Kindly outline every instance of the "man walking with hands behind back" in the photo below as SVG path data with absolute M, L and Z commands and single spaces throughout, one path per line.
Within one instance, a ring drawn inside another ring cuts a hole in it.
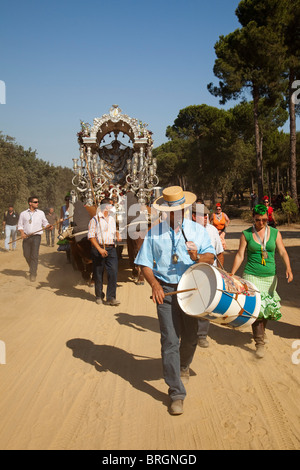
M 30 281 L 35 282 L 37 273 L 39 250 L 41 241 L 41 236 L 43 233 L 43 228 L 51 230 L 52 226 L 48 222 L 43 211 L 39 210 L 38 207 L 39 201 L 37 196 L 31 196 L 28 200 L 29 208 L 20 214 L 18 225 L 18 230 L 20 231 L 23 242 L 23 254 L 29 267 Z

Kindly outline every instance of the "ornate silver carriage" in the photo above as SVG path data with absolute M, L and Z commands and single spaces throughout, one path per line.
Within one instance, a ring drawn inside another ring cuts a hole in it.
M 159 181 L 156 172 L 157 165 L 156 160 L 152 155 L 153 142 L 152 137 L 152 132 L 147 129 L 147 124 L 123 114 L 118 105 L 113 105 L 108 113 L 99 118 L 95 118 L 92 125 L 81 121 L 81 130 L 78 134 L 80 157 L 73 159 L 73 168 L 75 175 L 73 179 L 73 184 L 86 206 L 96 206 L 103 197 L 109 197 L 115 200 L 117 212 L 120 208 L 121 196 L 130 190 L 137 196 L 139 204 L 148 204 L 154 187 L 157 187 Z M 124 137 L 129 138 L 128 145 L 124 144 Z M 105 141 L 107 136 L 112 139 L 107 145 Z M 123 142 L 117 138 L 121 133 Z

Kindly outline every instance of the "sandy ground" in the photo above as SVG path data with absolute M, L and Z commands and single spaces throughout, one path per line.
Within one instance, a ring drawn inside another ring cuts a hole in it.
M 0 264 L 1 306 L 0 317 L 0 344 L 6 351 L 6 364 L 0 364 L 0 449 L 72 449 L 131 450 L 274 449 L 300 449 L 300 363 L 300 344 L 293 350 L 294 341 L 300 339 L 300 321 L 298 300 L 300 264 L 300 226 L 280 227 L 290 256 L 295 278 L 292 284 L 286 285 L 282 261 L 278 260 L 279 280 L 279 292 L 282 298 L 283 317 L 279 323 L 269 323 L 267 355 L 262 361 L 255 358 L 251 331 L 249 327 L 243 332 L 211 324 L 210 329 L 210 347 L 206 349 L 197 348 L 182 416 L 169 416 L 167 388 L 162 377 L 160 353 L 160 338 L 155 307 L 149 297 L 151 293 L 148 285 L 138 286 L 131 280 L 126 253 L 120 264 L 118 297 L 121 302 L 120 307 L 98 306 L 94 301 L 94 290 L 81 282 L 81 276 L 66 261 L 66 255 L 46 246 L 44 238 L 40 250 L 40 261 L 37 281 L 33 284 L 25 278 L 26 265 L 19 241 L 16 252 L 5 253 L 1 241 Z M 243 225 L 240 220 L 233 220 L 227 235 L 228 248 L 225 258 L 225 268 L 229 271 Z

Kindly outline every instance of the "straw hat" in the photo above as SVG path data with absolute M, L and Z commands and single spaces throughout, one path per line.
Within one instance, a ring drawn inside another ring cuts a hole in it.
M 174 186 L 163 189 L 162 196 L 158 198 L 154 201 L 153 206 L 156 210 L 166 212 L 171 212 L 183 209 L 193 204 L 197 199 L 196 195 L 192 193 L 187 191 L 183 191 L 181 187 L 177 186 Z

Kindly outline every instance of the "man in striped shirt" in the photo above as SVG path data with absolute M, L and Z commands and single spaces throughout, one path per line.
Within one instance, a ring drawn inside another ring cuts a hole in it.
M 110 214 L 112 207 L 110 199 L 103 199 L 101 203 L 100 209 L 97 210 L 97 215 L 91 219 L 89 224 L 88 237 L 92 246 L 91 251 L 91 255 L 93 263 L 93 270 L 95 285 L 96 304 L 103 304 L 103 275 L 105 267 L 107 274 L 107 281 L 106 304 L 116 306 L 120 304 L 116 297 L 117 278 L 118 268 L 118 259 L 115 245 L 115 241 L 121 241 L 121 238 L 117 230 L 115 218 Z

